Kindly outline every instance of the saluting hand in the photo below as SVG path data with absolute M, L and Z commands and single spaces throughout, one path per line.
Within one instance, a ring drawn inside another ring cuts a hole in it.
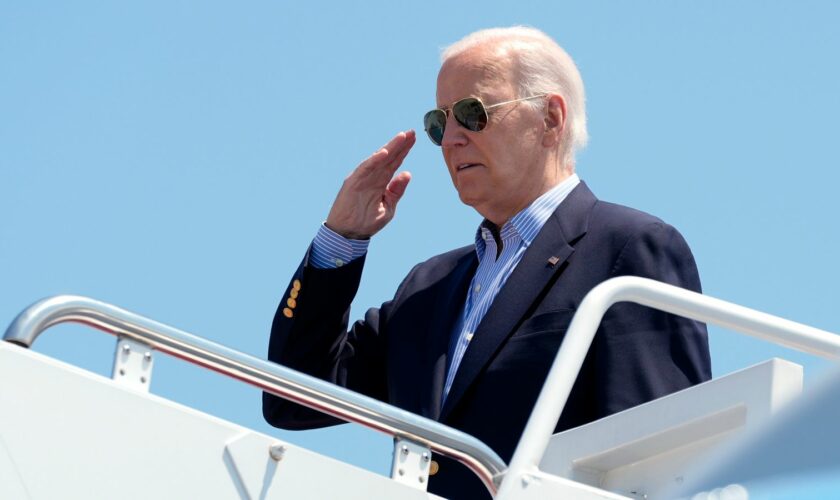
M 326 221 L 328 227 L 344 237 L 354 239 L 368 239 L 383 228 L 394 216 L 397 204 L 404 193 L 411 177 L 410 173 L 405 171 L 395 176 L 396 171 L 414 144 L 416 139 L 414 130 L 399 133 L 384 146 L 361 163 L 345 180 L 333 204 Z

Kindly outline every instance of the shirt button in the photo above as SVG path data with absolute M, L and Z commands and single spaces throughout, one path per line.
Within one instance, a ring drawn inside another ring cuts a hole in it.
M 474 333 L 467 333 L 465 336 L 465 338 L 467 342 L 471 341 L 474 335 Z
M 475 285 L 474 290 L 475 293 L 479 293 L 481 289 L 481 285 L 480 283 Z
M 342 259 L 338 258 L 336 258 L 334 262 L 337 267 L 340 267 L 344 265 L 344 261 Z

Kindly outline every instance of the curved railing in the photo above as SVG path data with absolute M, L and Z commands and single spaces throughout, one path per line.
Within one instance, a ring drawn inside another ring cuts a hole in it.
M 248 355 L 114 306 L 85 297 L 64 295 L 44 299 L 33 304 L 19 314 L 5 332 L 4 340 L 29 348 L 41 332 L 54 325 L 67 322 L 82 323 L 112 334 L 147 344 L 152 348 L 252 385 L 270 393 L 349 422 L 354 422 L 394 437 L 415 442 L 460 462 L 473 471 L 482 481 L 491 493 L 495 493 L 506 466 L 502 459 L 486 445 L 474 437 L 434 421 L 280 365 Z
M 612 305 L 619 302 L 632 302 L 703 322 L 722 326 L 747 335 L 836 361 L 840 361 L 840 336 L 835 334 L 650 279 L 628 276 L 613 278 L 597 286 L 586 295 L 578 308 L 550 370 L 512 459 L 499 493 L 499 498 L 504 498 L 518 486 L 517 476 L 521 478 L 537 470 L 603 316 Z
M 716 324 L 755 337 L 836 361 L 840 359 L 840 336 L 821 330 L 653 280 L 635 277 L 619 277 L 600 284 L 588 293 L 578 308 L 550 371 L 509 467 L 488 447 L 473 437 L 436 422 L 282 366 L 239 352 L 108 304 L 78 296 L 57 296 L 37 302 L 19 314 L 4 334 L 5 340 L 29 347 L 41 332 L 53 325 L 65 322 L 83 323 L 116 335 L 144 343 L 155 349 L 251 384 L 265 391 L 350 422 L 354 422 L 398 438 L 416 442 L 462 463 L 476 473 L 491 493 L 495 493 L 503 475 L 509 478 L 523 477 L 537 469 L 603 315 L 615 302 L 632 302 L 711 324 Z M 515 488 L 518 481 L 507 480 L 501 485 L 500 498 Z

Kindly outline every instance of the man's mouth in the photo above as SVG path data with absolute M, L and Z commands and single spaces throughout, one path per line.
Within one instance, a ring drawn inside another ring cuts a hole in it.
M 484 165 L 477 163 L 464 163 L 457 166 L 456 169 L 459 172 L 470 168 Z

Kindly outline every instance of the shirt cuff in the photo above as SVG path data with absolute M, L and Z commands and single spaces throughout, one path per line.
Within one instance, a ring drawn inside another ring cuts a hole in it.
M 342 236 L 328 228 L 325 224 L 322 224 L 313 241 L 310 251 L 309 262 L 314 268 L 327 269 L 340 267 L 351 262 L 356 259 L 363 256 L 367 251 L 370 240 L 361 240 L 349 239 Z

